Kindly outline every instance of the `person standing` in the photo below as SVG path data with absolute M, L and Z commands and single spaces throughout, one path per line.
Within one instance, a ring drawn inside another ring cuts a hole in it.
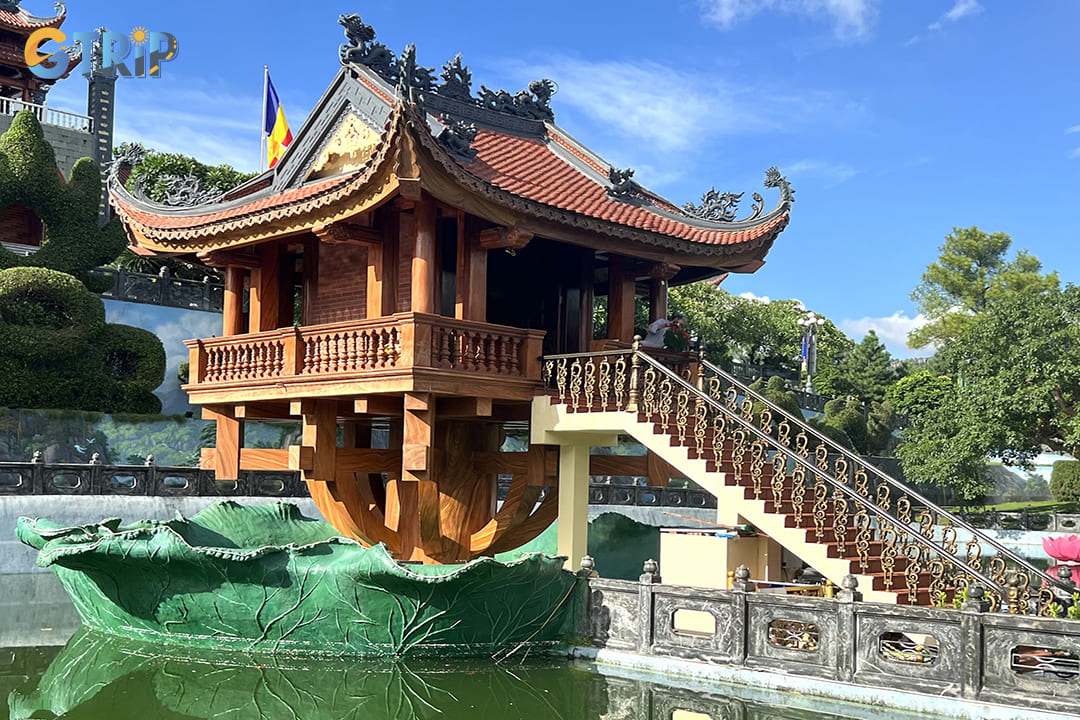
M 676 314 L 670 320 L 663 318 L 658 319 L 649 325 L 647 334 L 641 344 L 645 347 L 658 348 L 663 348 L 665 337 L 669 330 L 673 328 L 680 328 L 684 326 L 686 322 L 686 317 L 681 314 Z

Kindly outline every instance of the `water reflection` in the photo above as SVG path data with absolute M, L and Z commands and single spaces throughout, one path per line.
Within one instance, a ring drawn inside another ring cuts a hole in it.
M 156 718 L 228 718 L 232 720 L 326 719 L 343 720 L 405 720 L 452 719 L 621 720 L 695 718 L 754 720 L 835 717 L 816 712 L 797 711 L 608 677 L 582 666 L 548 660 L 532 660 L 511 666 L 497 666 L 490 662 L 384 662 L 228 656 L 228 660 L 160 655 L 160 648 L 135 644 L 80 629 L 48 666 L 20 665 L 26 681 L 9 693 L 8 702 L 11 720 L 58 718 L 114 720 Z M 20 653 L 29 658 L 36 650 L 23 649 Z

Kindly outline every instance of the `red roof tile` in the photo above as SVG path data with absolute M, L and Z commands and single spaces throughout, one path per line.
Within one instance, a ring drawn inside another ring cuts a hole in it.
M 52 18 L 34 18 L 24 11 L 17 12 L 0 11 L 0 24 L 8 29 L 27 30 L 34 30 L 46 27 L 54 27 L 61 24 L 65 18 L 64 14 L 62 13 Z

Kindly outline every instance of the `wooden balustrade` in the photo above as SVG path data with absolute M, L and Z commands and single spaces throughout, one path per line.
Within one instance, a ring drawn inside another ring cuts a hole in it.
M 190 386 L 303 377 L 319 378 L 371 374 L 390 370 L 429 369 L 539 381 L 542 332 L 410 312 L 384 317 L 315 326 L 280 329 L 259 333 L 186 341 L 190 351 Z

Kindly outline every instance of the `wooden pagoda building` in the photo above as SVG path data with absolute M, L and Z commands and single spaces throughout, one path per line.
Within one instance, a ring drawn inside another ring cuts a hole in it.
M 226 292 L 222 336 L 190 341 L 190 396 L 217 425 L 217 444 L 203 458 L 222 480 L 246 469 L 299 469 L 319 509 L 342 533 L 368 543 L 384 542 L 400 560 L 453 563 L 520 547 L 568 511 L 566 486 L 589 478 L 567 478 L 556 447 L 532 444 L 526 452 L 498 452 L 508 428 L 525 428 L 534 396 L 542 394 L 541 356 L 632 342 L 635 298 L 647 295 L 654 318 L 666 315 L 667 285 L 756 270 L 788 221 L 793 193 L 774 168 L 765 183 L 780 192 L 777 206 L 767 211 L 757 192 L 747 218 L 735 220 L 736 195 L 709 193 L 701 204 L 680 208 L 633 182 L 630 171 L 617 171 L 554 124 L 549 81 L 533 82 L 529 91 L 472 93 L 470 71 L 455 57 L 440 74 L 416 64 L 412 46 L 396 58 L 355 15 L 341 18 L 349 43 L 341 48 L 342 68 L 276 167 L 218 198 L 190 206 L 159 206 L 128 192 L 115 177 L 110 186 L 111 201 L 138 252 L 187 257 L 224 269 Z M 246 420 L 300 419 L 303 444 L 279 451 L 244 448 Z M 593 302 L 600 295 L 608 298 L 606 340 L 594 341 Z M 499 506 L 495 485 L 499 474 L 514 476 L 509 492 Z M 389 447 L 372 448 L 372 427 L 389 428 Z

